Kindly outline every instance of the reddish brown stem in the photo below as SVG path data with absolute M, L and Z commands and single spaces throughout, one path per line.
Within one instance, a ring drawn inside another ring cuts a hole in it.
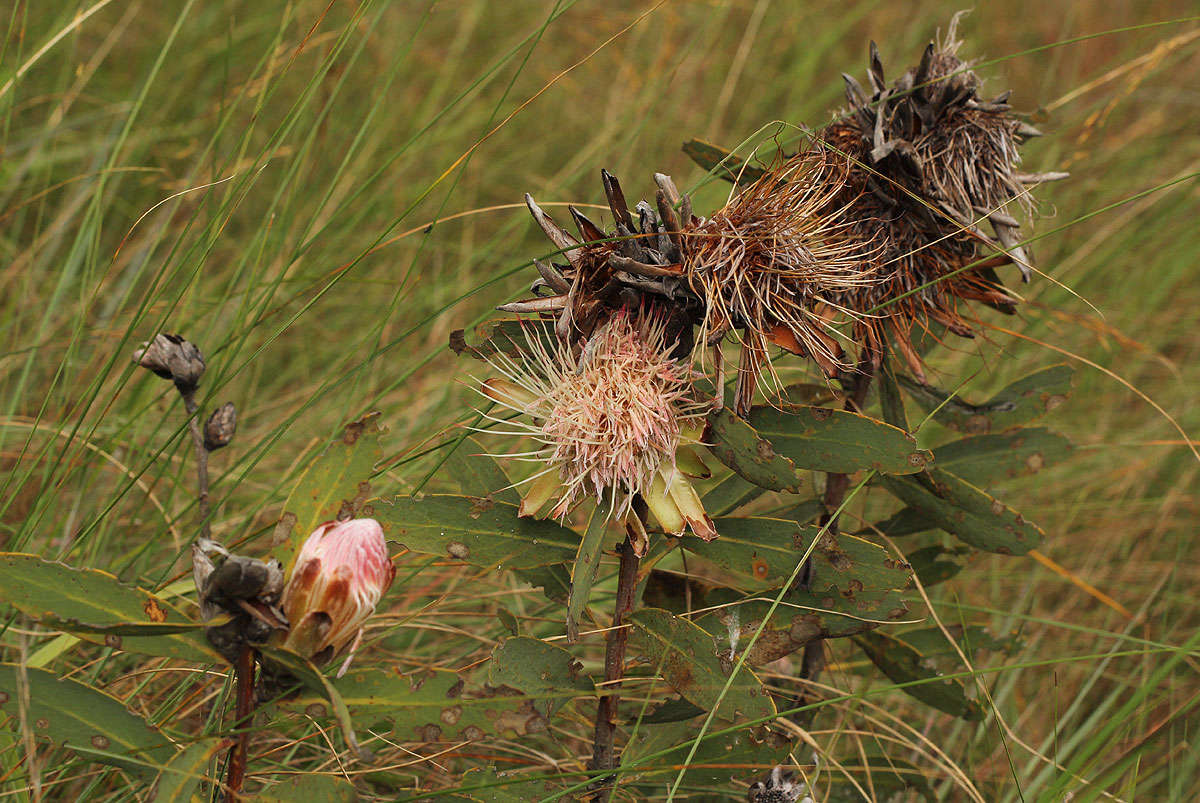
M 254 709 L 254 669 L 255 657 L 253 647 L 243 644 L 240 649 L 235 667 L 236 688 L 235 728 L 239 731 L 235 745 L 231 749 L 226 778 L 226 790 L 225 803 L 235 803 L 239 798 L 244 781 L 247 763 L 247 750 Z
M 619 561 L 618 581 L 612 626 L 607 637 L 605 660 L 605 694 L 599 698 L 595 724 L 593 757 L 589 767 L 594 770 L 610 770 L 616 768 L 615 740 L 619 700 L 618 687 L 623 675 L 628 634 L 627 621 L 634 608 L 636 593 L 639 559 L 634 549 L 631 535 L 619 546 Z M 612 776 L 602 776 L 592 785 L 593 801 L 603 803 L 609 799 L 616 782 Z

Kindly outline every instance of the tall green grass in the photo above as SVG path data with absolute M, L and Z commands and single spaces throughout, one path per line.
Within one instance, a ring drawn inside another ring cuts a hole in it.
M 821 124 L 841 100 L 840 72 L 861 73 L 872 37 L 894 71 L 911 61 L 960 4 L 673 2 L 629 8 L 586 0 L 551 2 L 76 2 L 36 0 L 0 8 L 0 545 L 108 570 L 156 587 L 182 576 L 196 520 L 189 449 L 174 395 L 129 363 L 130 351 L 158 330 L 178 331 L 202 345 L 211 367 L 201 390 L 204 408 L 233 399 L 242 423 L 234 446 L 214 458 L 217 536 L 251 545 L 271 528 L 298 466 L 338 425 L 367 410 L 382 410 L 390 456 L 378 485 L 396 493 L 425 483 L 437 434 L 468 418 L 472 400 L 445 345 L 448 332 L 480 321 L 529 281 L 528 259 L 546 251 L 519 201 L 526 190 L 547 201 L 603 201 L 597 171 L 608 167 L 635 197 L 648 193 L 653 170 L 695 189 L 698 212 L 716 207 L 728 190 L 690 164 L 678 146 L 693 135 L 729 145 L 791 131 L 764 123 Z M 1041 231 L 1059 229 L 1034 245 L 1040 268 L 1018 320 L 987 319 L 1009 330 L 935 351 L 934 371 L 970 379 L 963 392 L 983 396 L 1033 368 L 1064 359 L 1079 366 L 1074 397 L 1053 420 L 1080 446 L 1073 461 L 1004 488 L 1006 497 L 1047 530 L 1046 556 L 1136 614 L 1131 621 L 1074 582 L 1026 559 L 984 558 L 931 596 L 932 610 L 946 625 L 983 614 L 996 632 L 1019 631 L 1022 647 L 972 663 L 995 706 L 984 723 L 956 723 L 913 707 L 901 693 L 845 698 L 824 708 L 811 735 L 817 746 L 900 742 L 925 770 L 944 800 L 960 800 L 967 780 L 989 800 L 1194 800 L 1200 793 L 1197 717 L 1197 459 L 1176 428 L 1129 386 L 1158 404 L 1190 438 L 1200 438 L 1199 337 L 1200 108 L 1193 83 L 1200 66 L 1200 29 L 1190 3 L 1152 2 L 1119 7 L 1021 1 L 981 5 L 964 23 L 965 53 L 989 61 L 980 71 L 1049 133 L 1027 150 L 1030 169 L 1070 169 L 1072 179 L 1043 189 Z M 558 624 L 539 620 L 540 596 L 510 579 L 406 559 L 372 657 L 402 668 L 467 666 L 503 632 L 495 612 L 503 607 L 541 636 Z M 57 652 L 52 635 L 8 618 L 2 650 L 104 682 L 153 720 L 195 720 L 197 732 L 220 729 L 221 679 L 194 673 L 140 674 L 151 666 L 103 650 Z M 133 799 L 116 774 L 65 751 L 41 747 L 37 758 L 51 799 Z M 303 739 L 263 732 L 253 753 L 254 784 L 281 783 L 292 770 L 339 771 L 315 724 Z M 433 762 L 400 762 L 356 777 L 363 791 L 386 797 L 441 777 Z M 27 798 L 30 776 L 19 735 L 0 730 L 0 788 Z M 831 693 L 859 691 L 865 682 L 834 644 Z M 548 758 L 509 744 L 507 762 L 545 772 Z M 578 770 L 581 758 L 566 748 L 553 761 Z

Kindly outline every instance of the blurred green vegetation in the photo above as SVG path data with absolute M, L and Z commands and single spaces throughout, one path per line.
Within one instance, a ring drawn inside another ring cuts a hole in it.
M 181 575 L 196 523 L 189 447 L 174 394 L 128 361 L 131 350 L 158 330 L 179 331 L 202 346 L 210 365 L 201 392 L 204 409 L 233 399 L 241 421 L 235 445 L 214 457 L 216 535 L 232 543 L 268 532 L 299 466 L 337 427 L 366 410 L 382 410 L 389 457 L 376 489 L 392 494 L 421 484 L 433 465 L 421 450 L 470 413 L 469 370 L 444 348 L 450 330 L 474 325 L 530 282 L 529 260 L 550 250 L 520 203 L 526 190 L 544 202 L 603 203 L 599 168 L 618 174 L 632 200 L 652 192 L 651 172 L 670 172 L 703 213 L 721 204 L 728 185 L 708 180 L 679 150 L 693 136 L 730 146 L 761 144 L 825 122 L 841 103 L 841 72 L 862 75 L 869 39 L 878 41 L 890 78 L 905 68 L 962 4 L 951 2 L 595 2 L 256 2 L 16 0 L 0 10 L 0 546 L 103 568 L 154 586 Z M 959 30 L 989 89 L 1006 89 L 1048 135 L 1025 149 L 1029 169 L 1069 169 L 1073 178 L 1041 189 L 1035 276 L 1018 319 L 985 313 L 986 338 L 948 343 L 931 354 L 931 378 L 983 399 L 1021 374 L 1064 359 L 1078 367 L 1074 397 L 1051 420 L 1079 446 L 1072 461 L 1006 487 L 1006 500 L 1046 529 L 1045 561 L 981 559 L 932 597 L 948 624 L 978 608 L 999 632 L 1022 631 L 1023 649 L 981 668 L 996 708 L 982 723 L 951 723 L 920 710 L 909 724 L 946 753 L 928 771 L 943 800 L 960 799 L 955 772 L 971 779 L 990 800 L 1193 799 L 1200 794 L 1195 737 L 1200 655 L 1170 652 L 1200 626 L 1196 540 L 1200 363 L 1200 183 L 1200 31 L 1191 2 L 1013 2 L 978 5 Z M 525 611 L 517 583 L 402 566 L 384 641 L 389 660 L 452 667 L 469 662 L 473 644 L 446 646 L 435 630 L 451 620 L 487 642 L 502 632 L 494 610 Z M 900 739 L 849 703 L 817 721 L 819 744 Z M 51 796 L 122 796 L 113 778 L 72 757 Z M 304 741 L 258 766 L 261 772 L 325 766 L 325 745 Z M 20 741 L 0 735 L 0 774 L 22 778 Z M 201 715 L 166 693 L 147 709 L 154 716 Z M 829 685 L 848 689 L 860 681 L 835 650 Z M 395 773 L 403 790 L 432 770 L 419 765 Z M 1086 584 L 1137 614 L 1129 621 Z M 122 674 L 112 688 L 127 695 L 139 687 Z M 887 702 L 902 719 L 909 703 L 898 694 Z M 10 626 L 5 644 L 29 638 Z

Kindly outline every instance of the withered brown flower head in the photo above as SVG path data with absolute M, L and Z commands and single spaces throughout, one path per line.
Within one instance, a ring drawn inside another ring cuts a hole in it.
M 198 347 L 177 334 L 160 333 L 133 353 L 133 359 L 135 363 L 151 371 L 161 378 L 172 380 L 180 390 L 190 391 L 197 387 L 206 367 L 204 359 Z
M 691 395 L 689 366 L 671 356 L 663 321 L 624 309 L 610 316 L 577 351 L 557 341 L 550 346 L 531 333 L 516 360 L 497 353 L 491 362 L 505 377 L 486 381 L 481 389 L 488 398 L 530 419 L 498 422 L 518 428 L 509 432 L 531 436 L 541 446 L 534 451 L 515 456 L 543 464 L 523 495 L 521 515 L 563 517 L 584 498 L 594 498 L 621 518 L 629 512 L 634 498 L 641 495 L 664 528 L 678 534 L 688 527 L 705 538 L 716 534 L 680 464 L 689 469 L 700 462 L 693 454 L 683 454 L 698 436 L 700 410 Z
M 582 241 L 562 229 L 527 196 L 531 212 L 568 264 L 537 264 L 542 277 L 533 289 L 552 293 L 501 308 L 516 312 L 554 315 L 558 338 L 567 343 L 582 343 L 618 309 L 652 307 L 669 325 L 678 358 L 690 351 L 698 327 L 702 343 L 716 345 L 731 332 L 743 346 L 735 396 L 738 413 L 747 412 L 772 345 L 815 360 L 827 377 L 839 377 L 867 362 L 878 364 L 889 342 L 922 380 L 922 361 L 910 341 L 913 330 L 938 325 L 959 336 L 973 337 L 977 317 L 964 302 L 975 300 L 1005 313 L 1014 313 L 1018 298 L 1003 285 L 995 269 L 1014 262 L 1027 281 L 1032 269 L 1029 252 L 1021 245 L 1018 216 L 1033 211 L 1028 187 L 1067 176 L 1063 173 L 1020 173 L 1018 145 L 1040 132 L 1012 113 L 1007 93 L 983 100 L 981 80 L 958 55 L 957 16 L 940 44 L 929 44 L 919 64 L 888 85 L 877 48 L 871 44 L 868 74 L 871 93 L 846 76 L 848 108 L 837 120 L 815 133 L 799 152 L 783 158 L 755 181 L 748 181 L 709 219 L 698 218 L 670 178 L 656 173 L 657 204 L 638 203 L 636 224 L 615 178 L 602 173 L 616 229 L 610 236 L 572 207 Z

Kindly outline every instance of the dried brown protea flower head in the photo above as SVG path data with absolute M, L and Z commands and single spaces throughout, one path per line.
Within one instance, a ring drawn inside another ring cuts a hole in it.
M 909 343 L 911 327 L 932 320 L 963 337 L 974 336 L 962 301 L 977 300 L 1006 313 L 1014 312 L 1018 299 L 1005 290 L 994 268 L 1015 261 L 1027 282 L 1032 268 L 1029 252 L 1020 245 L 1018 215 L 1029 215 L 1034 208 L 1027 187 L 1066 177 L 1065 173 L 1026 174 L 1019 170 L 1019 144 L 1041 132 L 1012 114 L 1007 92 L 989 100 L 981 99 L 982 81 L 958 55 L 957 24 L 962 14 L 955 16 L 944 39 L 927 47 L 919 64 L 887 86 L 877 47 L 871 43 L 868 76 L 872 90 L 869 96 L 853 78 L 845 76 L 849 112 L 821 132 L 823 147 L 848 156 L 854 163 L 841 194 L 843 215 L 863 242 L 872 242 L 880 282 L 851 294 L 845 303 L 867 316 L 858 321 L 856 339 L 870 350 L 889 338 L 919 377 L 922 373 L 920 361 Z M 991 226 L 994 237 L 978 228 L 985 219 Z
M 671 355 L 664 322 L 651 314 L 622 310 L 611 314 L 578 351 L 556 340 L 549 346 L 531 332 L 516 359 L 497 353 L 490 361 L 505 377 L 484 382 L 482 392 L 497 403 L 523 415 L 514 421 L 495 420 L 518 428 L 508 433 L 530 436 L 541 445 L 535 451 L 512 456 L 543 464 L 524 491 L 520 515 L 563 517 L 578 503 L 589 496 L 618 516 L 625 516 L 639 495 L 664 529 L 677 535 L 687 529 L 708 540 L 717 534 L 686 474 L 706 476 L 703 464 L 689 446 L 696 444 L 702 424 L 698 406 L 691 398 L 689 367 Z

